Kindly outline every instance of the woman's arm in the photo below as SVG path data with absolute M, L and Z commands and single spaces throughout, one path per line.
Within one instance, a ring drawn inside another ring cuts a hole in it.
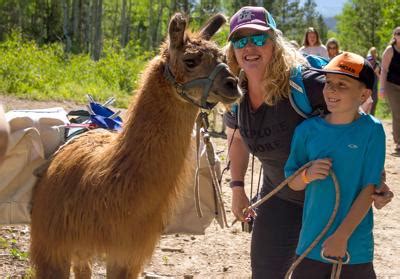
M 371 195 L 374 193 L 375 189 L 374 185 L 367 185 L 360 193 L 354 202 L 350 210 L 343 221 L 333 235 L 328 238 L 323 244 L 324 250 L 324 255 L 330 257 L 344 257 L 346 252 L 347 246 L 347 242 L 350 237 L 356 228 L 360 223 L 366 215 L 370 208 L 372 204 L 372 200 Z
M 383 93 L 384 93 L 386 80 L 389 66 L 392 58 L 393 56 L 393 51 L 392 47 L 387 47 L 383 53 L 382 58 L 381 68 L 380 81 L 380 92 Z
M 249 158 L 249 152 L 238 130 L 234 134 L 234 129 L 227 127 L 226 131 L 228 140 L 228 148 L 230 145 L 229 154 L 231 176 L 232 182 L 242 181 L 244 186 L 238 186 L 232 185 L 232 212 L 235 216 L 235 217 L 241 221 L 245 221 L 245 216 L 242 210 L 249 206 L 249 200 L 245 192 L 244 188 L 245 174 L 247 169 Z

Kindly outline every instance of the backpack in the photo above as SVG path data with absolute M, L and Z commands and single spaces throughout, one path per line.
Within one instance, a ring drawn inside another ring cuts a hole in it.
M 304 66 L 300 65 L 292 69 L 290 78 L 289 83 L 291 89 L 289 95 L 289 100 L 294 110 L 300 115 L 304 118 L 309 118 L 316 115 L 320 114 L 320 110 L 313 111 L 313 109 L 306 93 L 306 90 L 303 81 L 302 70 Z M 310 55 L 304 54 L 305 57 L 309 64 L 312 68 L 321 69 L 328 64 L 329 60 L 326 58 L 314 55 Z

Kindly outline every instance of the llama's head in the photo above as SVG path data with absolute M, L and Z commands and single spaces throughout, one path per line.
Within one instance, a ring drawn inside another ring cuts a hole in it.
M 211 18 L 199 32 L 195 34 L 191 34 L 186 31 L 187 20 L 180 14 L 175 14 L 169 24 L 169 37 L 166 47 L 167 64 L 164 72 L 167 79 L 173 83 L 177 89 L 179 95 L 188 101 L 204 108 L 210 108 L 218 102 L 228 104 L 233 102 L 241 96 L 237 77 L 232 73 L 224 62 L 224 56 L 221 50 L 214 42 L 210 41 L 211 38 L 226 21 L 225 17 L 219 14 Z

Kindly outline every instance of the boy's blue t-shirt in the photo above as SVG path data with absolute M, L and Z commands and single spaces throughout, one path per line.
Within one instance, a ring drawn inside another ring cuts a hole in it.
M 348 213 L 353 203 L 363 188 L 370 184 L 380 185 L 382 172 L 384 168 L 385 152 L 385 135 L 382 124 L 372 116 L 363 114 L 352 123 L 340 125 L 329 124 L 326 120 L 320 117 L 315 117 L 302 122 L 296 129 L 291 146 L 291 152 L 285 167 L 285 176 L 289 176 L 306 163 L 313 160 L 325 158 L 332 158 L 332 168 L 336 175 L 340 186 L 340 205 L 335 220 L 325 236 L 312 251 L 308 254 L 308 258 L 324 262 L 320 255 L 322 244 L 327 238 L 335 232 Z M 301 232 L 296 253 L 301 255 L 309 246 L 326 225 L 333 210 L 335 202 L 335 188 L 332 180 L 329 175 L 325 180 L 316 180 L 307 185 L 304 207 Z M 350 255 L 350 264 L 355 264 L 373 262 L 373 221 L 372 208 L 368 213 L 355 230 L 348 241 L 348 251 Z

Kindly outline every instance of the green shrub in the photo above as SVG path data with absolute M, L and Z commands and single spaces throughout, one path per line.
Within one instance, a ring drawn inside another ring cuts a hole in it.
M 381 98 L 378 101 L 377 108 L 376 106 L 375 116 L 380 119 L 391 119 L 391 111 L 389 105 L 385 99 Z
M 102 58 L 97 62 L 91 60 L 89 54 L 65 55 L 63 49 L 63 45 L 59 43 L 44 45 L 40 47 L 33 41 L 24 40 L 18 32 L 14 32 L 7 41 L 0 42 L 0 92 L 5 92 L 19 97 L 40 100 L 71 100 L 82 103 L 86 101 L 86 94 L 92 94 L 98 101 L 103 101 L 112 96 L 116 97 L 118 106 L 126 107 L 137 85 L 137 79 L 151 53 L 140 54 L 140 49 L 130 45 L 125 49 L 112 48 L 112 44 L 105 43 Z

